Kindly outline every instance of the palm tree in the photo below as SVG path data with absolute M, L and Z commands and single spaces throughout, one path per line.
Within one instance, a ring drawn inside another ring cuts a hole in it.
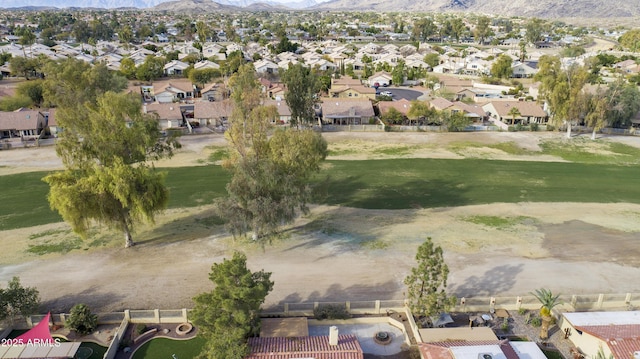
M 511 125 L 514 125 L 515 121 L 515 117 L 518 117 L 522 115 L 517 107 L 511 107 L 508 113 L 508 115 L 512 116 L 512 120 Z
M 540 334 L 540 339 L 544 340 L 548 339 L 548 331 L 552 318 L 551 312 L 553 308 L 561 303 L 559 300 L 560 294 L 554 295 L 550 290 L 543 288 L 538 289 L 531 293 L 542 305 L 540 311 L 540 315 L 542 319 L 542 324 Z

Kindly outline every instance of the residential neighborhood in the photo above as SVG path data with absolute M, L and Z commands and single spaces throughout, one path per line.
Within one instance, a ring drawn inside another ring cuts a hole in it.
M 243 5 L 182 1 L 145 9 L 25 8 L 0 10 L 0 206 L 0 282 L 0 358 L 158 359 L 162 358 L 293 359 L 640 359 L 640 246 L 640 192 L 637 181 L 640 158 L 640 29 L 618 24 L 586 26 L 554 19 L 453 12 L 296 11 L 274 3 Z M 167 10 L 164 6 L 187 7 L 188 12 Z

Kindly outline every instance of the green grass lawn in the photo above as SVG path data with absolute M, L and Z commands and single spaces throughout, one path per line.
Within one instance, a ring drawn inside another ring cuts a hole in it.
M 400 209 L 457 206 L 503 202 L 579 202 L 610 203 L 621 202 L 640 203 L 640 187 L 637 182 L 640 177 L 640 166 L 615 165 L 611 164 L 507 161 L 476 159 L 451 160 L 447 159 L 387 159 L 360 161 L 327 161 L 328 168 L 316 177 L 323 194 L 318 196 L 315 202 L 369 209 Z M 50 210 L 46 198 L 48 187 L 41 179 L 46 173 L 38 172 L 0 176 L 0 188 L 4 189 L 0 194 L 0 230 L 25 227 L 61 221 L 60 217 Z M 162 169 L 168 172 L 167 182 L 171 192 L 169 208 L 191 207 L 211 203 L 214 198 L 225 195 L 225 186 L 230 177 L 219 165 Z
M 175 340 L 164 338 L 159 338 L 153 339 L 143 345 L 135 351 L 133 359 L 187 359 L 195 358 L 200 352 L 204 345 L 205 340 L 199 337 L 188 340 Z

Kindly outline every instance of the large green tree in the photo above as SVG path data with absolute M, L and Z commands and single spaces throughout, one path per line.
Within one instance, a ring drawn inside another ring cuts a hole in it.
M 405 278 L 404 282 L 407 286 L 407 295 L 409 302 L 409 306 L 413 314 L 417 316 L 433 316 L 449 310 L 455 303 L 455 297 L 447 295 L 446 291 L 447 281 L 449 271 L 448 267 L 444 261 L 442 248 L 433 244 L 432 238 L 428 238 L 417 250 L 416 257 L 417 266 L 412 268 L 410 274 Z
M 491 68 L 491 74 L 495 77 L 500 78 L 507 79 L 511 77 L 513 73 L 512 64 L 512 58 L 505 54 L 501 54 L 496 60 L 493 64 Z
M 588 76 L 588 72 L 583 66 L 573 65 L 565 69 L 562 68 L 560 58 L 556 56 L 543 55 L 540 59 L 538 68 L 539 70 L 535 77 L 536 80 L 541 82 L 540 93 L 542 98 L 549 106 L 552 121 L 559 126 L 563 124 L 567 124 L 567 137 L 570 138 L 572 122 L 579 118 L 583 110 L 581 93 Z
M 45 101 L 57 106 L 57 121 L 64 130 L 60 133 L 56 150 L 66 169 L 46 176 L 44 180 L 50 185 L 49 201 L 52 208 L 60 213 L 78 234 L 85 237 L 93 221 L 118 228 L 125 234 L 125 247 L 133 246 L 132 233 L 133 225 L 143 219 L 153 220 L 154 215 L 165 207 L 168 199 L 168 192 L 163 183 L 163 174 L 156 172 L 150 161 L 172 154 L 172 148 L 178 144 L 171 139 L 161 140 L 156 121 L 142 113 L 139 99 L 115 92 L 126 87 L 126 79 L 109 72 L 102 63 L 92 67 L 81 61 L 70 59 L 58 64 L 48 64 L 44 86 Z
M 634 29 L 627 31 L 622 35 L 618 38 L 619 43 L 625 48 L 631 51 L 635 52 L 640 49 L 640 29 Z
M 227 185 L 228 197 L 217 203 L 221 213 L 228 221 L 227 226 L 233 235 L 244 235 L 250 231 L 254 240 L 269 238 L 282 224 L 289 223 L 296 217 L 296 210 L 308 212 L 307 204 L 311 197 L 310 177 L 320 169 L 320 164 L 327 155 L 327 144 L 320 134 L 310 129 L 279 129 L 269 136 L 272 129 L 270 123 L 278 114 L 274 106 L 265 107 L 260 105 L 260 92 L 255 71 L 251 65 L 243 65 L 230 80 L 234 105 L 230 127 L 225 135 L 230 145 L 230 157 L 223 165 L 232 175 L 232 179 Z
M 37 312 L 40 305 L 39 291 L 35 288 L 22 286 L 18 277 L 13 277 L 8 283 L 7 288 L 0 289 L 0 320 L 10 317 L 12 321 L 15 315 L 22 315 L 24 316 L 33 314 Z
M 247 342 L 248 337 L 258 335 L 260 330 L 260 307 L 264 302 L 266 297 L 273 288 L 274 283 L 270 279 L 271 273 L 261 271 L 253 272 L 247 268 L 247 257 L 243 254 L 236 252 L 231 259 L 224 259 L 222 263 L 213 264 L 209 277 L 216 287 L 212 291 L 199 294 L 194 298 L 195 306 L 190 315 L 199 330 L 199 335 L 205 339 L 206 343 L 199 357 L 211 359 L 241 359 L 249 353 Z
M 314 104 L 317 102 L 317 95 L 320 88 L 320 82 L 318 76 L 309 68 L 300 64 L 296 64 L 289 67 L 282 75 L 282 80 L 285 84 L 287 88 L 287 92 L 285 95 L 286 102 L 291 112 L 291 126 L 296 127 L 302 125 L 308 126 L 313 124 L 315 116 Z

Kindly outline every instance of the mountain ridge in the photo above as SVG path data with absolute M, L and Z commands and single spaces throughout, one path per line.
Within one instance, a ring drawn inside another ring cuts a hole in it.
M 316 11 L 349 11 L 438 12 L 469 12 L 489 14 L 499 16 L 512 16 L 554 18 L 578 17 L 583 18 L 627 18 L 640 16 L 640 0 L 539 0 L 534 2 L 526 0 L 360 0 L 356 3 L 352 0 L 334 0 L 318 3 L 314 0 L 302 0 L 289 3 L 271 0 L 118 0 L 4 0 L 1 8 L 6 9 L 14 8 L 27 10 L 42 8 L 84 8 L 107 9 L 136 8 L 154 11 L 172 11 L 189 13 L 219 11 L 284 11 L 293 9 Z

